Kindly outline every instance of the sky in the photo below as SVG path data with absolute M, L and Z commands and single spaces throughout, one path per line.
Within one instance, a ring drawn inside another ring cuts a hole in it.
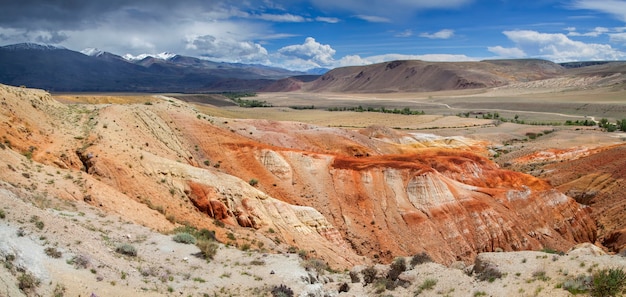
M 67 0 L 2 0 L 0 12 L 0 45 L 30 42 L 60 46 L 77 51 L 94 48 L 128 57 L 166 52 L 218 61 L 268 65 L 295 70 L 362 65 L 402 59 L 416 59 L 430 61 L 467 61 L 512 58 L 538 58 L 558 62 L 601 60 L 626 60 L 626 0 L 326 0 Z

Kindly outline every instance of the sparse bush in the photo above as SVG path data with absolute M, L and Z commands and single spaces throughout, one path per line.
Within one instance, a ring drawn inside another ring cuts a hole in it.
M 251 186 L 255 186 L 257 185 L 259 181 L 258 180 L 253 178 L 254 179 L 250 179 L 249 183 Z
M 192 235 L 188 233 L 182 232 L 181 233 L 177 233 L 173 238 L 174 241 L 179 243 L 190 244 L 195 244 L 196 242 L 196 238 Z
M 410 263 L 412 267 L 425 263 L 432 262 L 432 259 L 427 253 L 423 252 L 418 254 L 417 254 L 412 257 Z
M 302 267 L 309 271 L 314 271 L 318 273 L 318 274 L 322 274 L 324 271 L 328 269 L 328 265 L 323 260 L 315 258 L 311 258 L 302 262 Z
M 197 241 L 196 245 L 200 250 L 201 255 L 208 261 L 212 260 L 217 252 L 218 246 L 218 244 L 211 240 L 202 239 Z
M 348 284 L 348 283 L 345 282 L 343 283 L 339 286 L 338 293 L 347 292 L 349 292 L 350 288 Z
M 73 257 L 68 261 L 68 264 L 72 264 L 77 269 L 82 268 L 84 269 L 90 266 L 90 260 L 87 256 L 83 255 L 77 255 Z
M 394 261 L 390 266 L 390 271 L 389 271 L 387 276 L 390 280 L 395 281 L 397 280 L 399 275 L 407 269 L 406 262 L 405 258 L 400 257 L 395 260 Z
M 377 278 L 377 271 L 373 266 L 369 266 L 362 271 L 363 277 L 363 278 L 365 285 L 373 283 Z
M 503 276 L 501 272 L 495 267 L 490 265 L 486 267 L 478 274 L 477 278 L 481 281 L 485 281 L 492 282 L 502 277 Z
M 271 291 L 272 296 L 275 297 L 293 297 L 294 295 L 292 289 L 282 284 L 278 286 L 274 286 Z
M 29 273 L 25 272 L 18 277 L 18 285 L 19 289 L 25 292 L 27 292 L 39 286 L 40 282 L 36 277 Z
M 135 247 L 129 244 L 122 244 L 118 246 L 117 245 L 116 252 L 118 252 L 118 253 L 130 256 L 137 256 L 137 251 Z
M 6 214 L 4 210 L 0 209 L 0 219 L 4 219 L 6 216 Z
M 604 269 L 597 272 L 593 274 L 593 284 L 591 290 L 591 297 L 598 297 L 615 296 L 618 294 L 622 293 L 623 289 L 626 284 L 626 273 L 621 269 L 614 268 L 616 269 Z
M 429 279 L 425 279 L 421 285 L 418 288 L 415 293 L 415 295 L 419 295 L 420 294 L 424 291 L 433 290 L 437 283 L 437 280 L 428 278 Z
M 267 263 L 263 260 L 257 259 L 250 261 L 250 265 L 261 266 L 265 265 Z
M 66 290 L 65 286 L 61 284 L 57 284 L 53 292 L 53 297 L 63 297 L 66 291 Z
M 350 278 L 352 283 L 358 283 L 360 282 L 360 278 L 358 274 L 354 271 L 350 271 L 349 274 Z
M 53 258 L 60 258 L 62 255 L 62 253 L 55 248 L 53 247 L 48 247 L 44 250 L 46 254 L 47 255 Z
M 561 287 L 569 292 L 574 295 L 587 292 L 589 291 L 591 287 L 594 279 L 590 276 L 580 275 L 574 278 L 566 280 Z
M 35 222 L 35 226 L 40 230 L 42 230 L 43 229 L 45 225 L 44 226 L 44 222 L 40 221 L 36 221 L 38 222 Z
M 547 276 L 545 271 L 541 270 L 540 270 L 532 273 L 533 278 L 534 278 L 541 281 L 547 281 L 551 279 Z

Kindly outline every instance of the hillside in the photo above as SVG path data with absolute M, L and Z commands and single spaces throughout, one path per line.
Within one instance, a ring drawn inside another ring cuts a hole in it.
M 495 253 L 498 267 L 511 274 L 495 284 L 475 283 L 481 269 L 473 271 L 470 265 L 485 262 L 486 252 L 554 250 L 566 251 L 580 243 L 593 243 L 606 232 L 597 229 L 591 208 L 577 203 L 546 181 L 527 174 L 505 170 L 489 159 L 488 142 L 464 137 L 443 137 L 373 126 L 360 129 L 334 128 L 296 122 L 221 118 L 204 114 L 190 104 L 167 96 L 86 96 L 92 104 L 61 103 L 44 91 L 0 85 L 0 168 L 0 197 L 7 220 L 1 231 L 9 241 L 0 241 L 0 252 L 5 256 L 26 246 L 39 252 L 31 254 L 16 253 L 23 268 L 66 264 L 42 260 L 44 247 L 55 247 L 68 255 L 89 254 L 94 272 L 81 277 L 79 285 L 69 287 L 67 277 L 75 270 L 69 265 L 58 273 L 41 267 L 30 271 L 45 281 L 44 292 L 52 292 L 54 282 L 65 283 L 69 291 L 87 295 L 89 289 L 116 295 L 125 289 L 112 283 L 123 271 L 131 278 L 125 282 L 135 291 L 145 286 L 145 281 L 167 275 L 156 288 L 143 290 L 147 296 L 179 292 L 217 292 L 212 286 L 228 286 L 228 293 L 244 296 L 256 288 L 268 296 L 270 288 L 261 286 L 261 279 L 273 284 L 287 283 L 299 292 L 337 292 L 341 282 L 349 282 L 349 275 L 341 274 L 303 282 L 314 268 L 305 271 L 300 265 L 329 265 L 333 268 L 358 270 L 374 263 L 388 264 L 398 257 L 425 253 L 438 264 L 406 271 L 407 287 L 397 288 L 400 295 L 413 293 L 428 274 L 439 279 L 439 288 L 455 296 L 466 296 L 474 291 L 486 291 L 496 295 L 508 290 L 529 289 L 524 284 L 541 264 L 556 283 L 569 278 L 559 268 L 582 274 L 577 258 L 563 257 L 539 262 L 543 254 Z M 182 225 L 209 229 L 219 241 L 217 259 L 209 264 L 192 256 L 198 253 L 197 247 L 173 244 L 165 234 Z M 620 256 L 592 256 L 603 253 L 595 248 L 577 255 L 604 267 L 621 260 Z M 133 243 L 141 254 L 139 261 L 115 254 L 117 244 Z M 184 275 L 186 262 L 207 272 L 193 272 L 209 282 L 202 286 Z M 347 296 L 373 295 L 374 288 L 358 282 Z M 240 265 L 262 257 L 267 266 L 238 271 Z M 0 280 L 14 285 L 17 271 L 0 272 Z M 564 297 L 567 292 L 552 285 L 541 288 Z M 246 254 L 252 250 L 287 256 Z M 502 263 L 526 263 L 526 257 L 530 265 L 510 267 Z M 65 226 L 72 229 L 77 237 L 66 236 Z M 302 264 L 295 253 L 315 263 Z M 172 265 L 171 269 L 162 265 L 163 257 Z M 15 235 L 21 227 L 28 237 Z M 459 288 L 457 279 L 469 285 Z M 142 271 L 153 266 L 154 274 Z M 98 283 L 98 275 L 109 283 Z M 444 277 L 459 274 L 454 280 Z
M 339 68 L 330 71 L 315 81 L 303 87 L 303 90 L 321 92 L 421 92 L 495 87 L 521 81 L 538 80 L 562 75 L 565 69 L 559 65 L 551 62 L 539 60 L 495 60 L 493 61 L 471 62 L 452 62 L 398 61 L 388 62 L 365 66 Z

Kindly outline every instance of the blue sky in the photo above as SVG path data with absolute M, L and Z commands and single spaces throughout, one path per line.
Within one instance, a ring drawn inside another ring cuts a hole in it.
M 264 64 L 298 70 L 320 67 L 330 68 L 354 65 L 362 65 L 398 59 L 417 59 L 435 61 L 461 61 L 504 58 L 540 58 L 557 62 L 591 60 L 626 60 L 626 0 L 541 0 L 525 1 L 503 0 L 390 0 L 381 1 L 341 0 L 262 0 L 258 1 L 204 0 L 175 1 L 163 0 L 54 1 L 44 0 L 11 0 L 0 9 L 0 44 L 31 42 L 54 44 L 78 51 L 91 47 L 121 55 L 135 56 L 168 52 L 220 61 Z

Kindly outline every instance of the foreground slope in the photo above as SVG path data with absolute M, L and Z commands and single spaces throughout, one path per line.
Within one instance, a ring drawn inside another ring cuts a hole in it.
M 176 224 L 187 224 L 216 230 L 219 240 L 240 246 L 263 242 L 264 248 L 281 251 L 295 246 L 329 262 L 334 267 L 347 267 L 377 259 L 386 263 L 396 256 L 426 252 L 439 262 L 472 261 L 479 252 L 501 250 L 536 250 L 544 247 L 566 250 L 578 242 L 595 242 L 596 230 L 587 208 L 555 190 L 547 183 L 531 176 L 502 169 L 479 153 L 484 150 L 481 143 L 462 138 L 426 139 L 417 134 L 392 133 L 381 128 L 355 131 L 289 122 L 222 119 L 201 114 L 183 102 L 167 97 L 154 98 L 145 104 L 63 105 L 41 91 L 2 86 L 0 125 L 3 148 L 0 153 L 3 170 L 0 174 L 2 180 L 37 194 L 73 201 L 83 201 L 108 212 L 116 213 L 130 220 L 161 231 L 171 230 Z

